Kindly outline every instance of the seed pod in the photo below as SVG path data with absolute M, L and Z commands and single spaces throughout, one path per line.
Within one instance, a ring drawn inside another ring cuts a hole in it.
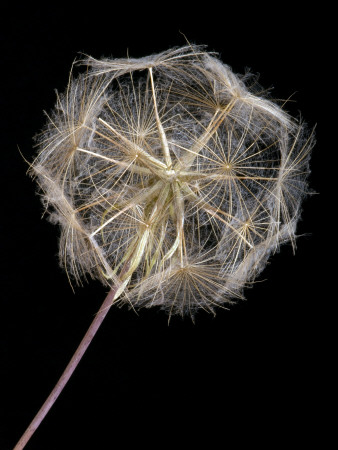
M 309 155 L 314 143 L 313 133 L 308 133 L 304 125 L 291 117 L 278 106 L 248 86 L 251 75 L 237 76 L 213 54 L 198 46 L 185 46 L 140 59 L 108 59 L 99 61 L 89 57 L 80 63 L 87 65 L 87 71 L 71 81 L 65 93 L 58 96 L 57 104 L 38 140 L 39 152 L 32 166 L 32 173 L 36 176 L 52 220 L 61 225 L 60 260 L 70 277 L 80 284 L 83 278 L 96 278 L 109 285 L 120 285 L 113 302 L 128 303 L 133 307 L 159 305 L 171 314 L 193 315 L 198 308 L 213 312 L 243 295 L 243 288 L 261 272 L 271 254 L 284 242 L 295 242 L 295 232 L 302 199 L 306 193 Z

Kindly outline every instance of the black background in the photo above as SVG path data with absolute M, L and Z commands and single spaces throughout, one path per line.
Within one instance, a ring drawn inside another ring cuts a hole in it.
M 192 43 L 207 45 L 239 74 L 250 68 L 253 73 L 260 73 L 260 82 L 265 88 L 273 87 L 271 97 L 277 99 L 293 98 L 285 108 L 295 116 L 300 112 L 311 128 L 317 124 L 317 145 L 312 156 L 310 184 L 317 193 L 306 200 L 298 230 L 298 247 L 295 256 L 288 245 L 275 255 L 255 286 L 245 292 L 247 300 L 226 311 L 219 310 L 215 318 L 201 311 L 193 325 L 190 319 L 173 318 L 168 326 L 166 314 L 157 310 L 141 310 L 138 315 L 127 309 L 112 309 L 66 388 L 28 445 L 27 450 L 116 448 L 116 442 L 122 439 L 123 448 L 133 445 L 162 447 L 175 442 L 190 445 L 207 438 L 208 448 L 217 448 L 212 440 L 221 436 L 224 447 L 235 432 L 238 448 L 245 437 L 274 449 L 278 444 L 303 443 L 305 438 L 321 438 L 317 431 L 323 405 L 327 362 L 325 354 L 330 330 L 326 324 L 331 298 L 323 289 L 324 251 L 330 241 L 322 223 L 324 213 L 323 200 L 325 196 L 324 155 L 332 152 L 326 130 L 328 100 L 322 70 L 330 56 L 330 28 L 327 24 L 329 12 L 305 10 L 295 11 L 292 5 L 275 6 L 270 10 L 239 5 L 219 11 L 214 4 L 195 6 L 184 14 L 175 4 L 158 5 L 154 10 L 149 4 L 125 5 L 109 10 L 103 5 L 82 5 L 80 10 L 5 9 L 2 19 L 1 40 L 1 72 L 4 79 L 1 85 L 1 283 L 0 450 L 12 448 L 55 384 L 102 302 L 107 290 L 95 281 L 73 293 L 57 261 L 58 228 L 41 219 L 42 209 L 33 181 L 26 176 L 27 165 L 20 153 L 31 162 L 33 155 L 32 138 L 44 125 L 43 110 L 49 111 L 55 103 L 55 89 L 62 92 L 66 86 L 71 64 L 81 51 L 95 57 L 140 57 L 186 43 L 185 36 Z

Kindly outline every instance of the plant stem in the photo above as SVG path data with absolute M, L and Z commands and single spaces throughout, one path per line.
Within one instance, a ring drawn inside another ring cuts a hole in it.
M 14 450 L 22 450 L 25 446 L 48 412 L 53 405 L 67 383 L 77 366 L 92 340 L 107 314 L 113 302 L 118 286 L 114 286 L 107 295 L 100 309 L 96 315 L 85 335 L 66 368 L 52 391 L 24 433 L 19 441 L 14 448 Z

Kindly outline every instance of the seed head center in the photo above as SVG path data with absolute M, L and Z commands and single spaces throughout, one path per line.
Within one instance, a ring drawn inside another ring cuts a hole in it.
M 167 177 L 168 177 L 169 180 L 172 180 L 176 178 L 177 176 L 177 175 L 176 171 L 171 169 L 167 169 L 165 172 Z

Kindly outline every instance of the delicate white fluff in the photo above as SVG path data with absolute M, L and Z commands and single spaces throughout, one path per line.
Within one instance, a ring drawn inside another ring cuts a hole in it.
M 77 282 L 88 275 L 110 285 L 120 283 L 118 303 L 129 302 L 133 307 L 159 305 L 171 314 L 192 314 L 199 308 L 213 312 L 215 307 L 223 305 L 243 296 L 243 288 L 263 270 L 269 256 L 282 243 L 295 240 L 295 232 L 302 199 L 306 193 L 309 155 L 314 143 L 313 133 L 308 133 L 305 126 L 292 118 L 276 104 L 252 91 L 245 85 L 246 77 L 240 77 L 202 46 L 186 46 L 138 59 L 86 59 L 87 71 L 72 79 L 65 93 L 58 96 L 57 104 L 38 140 L 39 152 L 32 166 L 32 172 L 37 178 L 51 217 L 61 225 L 60 262 Z

